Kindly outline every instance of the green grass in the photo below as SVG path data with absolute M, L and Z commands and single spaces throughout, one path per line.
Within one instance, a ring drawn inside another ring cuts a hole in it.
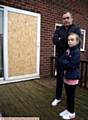
M 56 107 L 52 107 L 50 104 L 55 93 L 55 87 L 56 81 L 53 77 L 53 79 L 49 78 L 50 79 L 44 79 L 29 81 L 17 83 L 10 84 L 0 85 L 0 111 L 2 112 L 3 116 L 12 117 L 40 117 L 40 120 L 62 120 L 61 116 L 60 118 L 59 116 L 59 112 L 63 111 L 65 107 L 66 99 L 64 89 L 63 91 L 63 95 L 61 104 L 60 104 Z M 77 116 L 76 120 L 87 120 L 88 108 L 88 90 L 78 87 L 77 90 L 76 96 L 76 101 L 75 110 L 77 114 Z

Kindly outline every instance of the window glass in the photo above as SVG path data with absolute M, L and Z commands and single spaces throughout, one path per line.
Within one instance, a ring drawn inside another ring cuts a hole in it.
M 0 7 L 0 77 L 3 77 L 3 11 Z

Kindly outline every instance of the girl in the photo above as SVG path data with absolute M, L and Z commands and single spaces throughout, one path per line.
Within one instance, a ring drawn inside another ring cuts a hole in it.
M 62 57 L 60 58 L 59 63 L 63 66 L 64 70 L 64 83 L 67 99 L 67 106 L 65 110 L 59 114 L 63 119 L 71 119 L 75 118 L 76 115 L 74 111 L 75 97 L 75 92 L 77 83 L 78 85 L 80 74 L 80 69 L 79 71 L 80 67 L 79 69 L 80 63 L 80 49 L 79 47 L 80 39 L 78 35 L 74 33 L 71 33 L 68 37 L 68 43 L 69 47 L 68 49 Z

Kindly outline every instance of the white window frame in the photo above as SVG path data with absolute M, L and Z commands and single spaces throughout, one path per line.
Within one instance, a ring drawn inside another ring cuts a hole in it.
M 40 26 L 41 20 L 41 15 L 39 13 L 29 12 L 31 11 L 22 10 L 15 8 L 5 6 L 1 5 L 0 4 L 1 9 L 2 7 L 4 11 L 4 28 L 3 35 L 4 33 L 3 38 L 3 52 L 4 50 L 3 54 L 4 58 L 3 62 L 4 66 L 4 80 L 0 80 L 0 84 L 12 82 L 15 82 L 24 80 L 28 80 L 38 78 L 40 78 L 40 28 L 41 24 Z M 8 12 L 22 13 L 23 14 L 27 15 L 36 16 L 38 18 L 37 21 L 37 45 L 36 43 L 37 47 L 37 52 L 36 50 L 37 54 L 36 52 L 37 56 L 36 69 L 36 73 L 34 74 L 25 75 L 17 76 L 9 77 L 8 74 Z
M 81 49 L 80 47 L 80 51 L 85 51 L 85 42 L 86 34 L 86 30 L 84 29 L 79 29 L 81 30 L 81 34 L 83 34 L 83 44 Z M 54 57 L 56 54 L 56 46 L 54 44 Z M 62 24 L 55 23 L 57 24 L 55 24 L 55 28 L 56 30 L 56 26 L 62 26 Z
M 84 41 L 83 42 L 81 49 L 80 47 L 80 51 L 85 51 L 85 44 L 86 34 L 86 30 L 85 29 L 81 29 L 81 33 L 83 36 L 84 37 L 80 39 Z

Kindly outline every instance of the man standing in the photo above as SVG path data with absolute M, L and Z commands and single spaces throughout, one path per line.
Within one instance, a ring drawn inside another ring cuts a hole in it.
M 67 49 L 68 48 L 68 44 L 67 39 L 69 34 L 71 33 L 75 33 L 79 35 L 79 36 L 81 35 L 80 28 L 74 25 L 73 22 L 73 18 L 71 13 L 69 12 L 65 12 L 62 17 L 63 26 L 62 24 L 62 26 L 57 28 L 55 32 L 53 38 L 53 42 L 55 46 L 56 44 L 56 62 L 57 76 L 56 91 L 55 99 L 52 101 L 51 105 L 54 106 L 59 105 L 57 104 L 61 102 L 61 98 L 63 85 L 63 74 L 64 72 L 62 66 L 58 63 L 60 62 L 58 62 L 60 58 Z

